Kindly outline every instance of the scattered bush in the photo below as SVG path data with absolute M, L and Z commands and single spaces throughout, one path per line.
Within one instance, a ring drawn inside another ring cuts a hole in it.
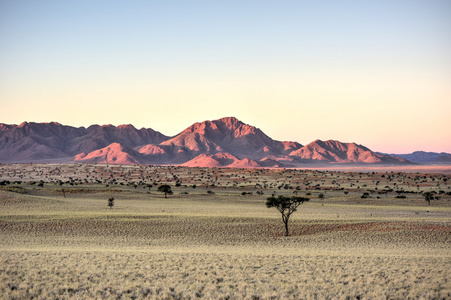
M 11 186 L 5 187 L 1 186 L 0 189 L 1 190 L 3 190 L 16 193 L 25 194 L 26 192 L 26 190 L 24 188 L 20 187 Z
M 369 198 L 370 198 L 370 197 L 369 193 L 366 192 L 362 194 L 364 195 L 361 196 L 362 199 Z
M 114 197 L 112 197 L 108 199 L 108 205 L 111 209 L 114 205 Z

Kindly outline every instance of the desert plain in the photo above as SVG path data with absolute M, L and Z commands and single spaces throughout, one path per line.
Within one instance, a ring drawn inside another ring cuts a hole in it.
M 2 164 L 0 168 L 0 298 L 5 299 L 235 299 L 451 299 L 451 168 L 446 166 L 438 168 L 348 168 L 328 170 L 274 169 L 195 168 L 168 166 L 72 164 Z M 270 195 L 299 196 L 310 198 L 289 219 L 290 235 L 286 238 L 280 212 L 264 205 Z M 166 196 L 157 189 L 162 184 L 170 184 L 173 194 Z M 425 201 L 424 193 L 430 193 L 433 198 L 429 203 Z M 114 206 L 108 207 L 109 198 L 114 198 Z

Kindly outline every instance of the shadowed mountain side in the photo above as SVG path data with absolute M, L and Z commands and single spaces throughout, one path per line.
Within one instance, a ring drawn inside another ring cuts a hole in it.
M 121 125 L 117 127 L 110 125 L 98 126 L 100 125 L 93 125 L 87 128 L 66 126 L 55 122 L 47 123 L 42 123 L 24 122 L 19 125 L 12 125 L 0 124 L 0 162 L 37 162 L 50 159 L 65 158 L 66 161 L 72 161 L 73 156 L 83 152 L 88 153 L 107 146 L 113 143 L 119 143 L 124 146 L 132 149 L 138 145 L 157 144 L 169 138 L 168 137 L 151 129 L 137 129 L 131 125 Z
M 112 143 L 119 143 L 128 148 L 133 148 L 139 145 L 154 144 L 158 144 L 168 139 L 168 137 L 152 129 L 147 129 L 143 128 L 138 130 L 133 125 L 118 125 L 120 126 L 105 125 L 101 126 L 97 125 L 93 125 L 88 127 L 86 135 L 74 140 L 68 152 L 73 154 L 80 153 L 80 150 L 84 152 L 89 151 L 89 152 L 106 146 Z
M 444 155 L 443 155 L 437 158 L 434 162 L 435 163 L 451 163 L 451 154 L 446 154 Z
M 415 163 L 447 163 L 451 162 L 451 154 L 443 152 L 440 153 L 434 152 L 416 151 L 409 154 L 391 154 L 379 153 L 381 154 L 396 157 L 402 158 Z
M 46 123 L 32 123 L 24 122 L 19 125 L 12 125 L 0 124 L 0 160 L 5 162 L 16 161 L 32 161 L 48 159 L 66 158 L 72 156 L 66 153 L 65 149 L 72 140 L 85 134 L 85 128 L 76 128 L 62 125 L 56 122 Z

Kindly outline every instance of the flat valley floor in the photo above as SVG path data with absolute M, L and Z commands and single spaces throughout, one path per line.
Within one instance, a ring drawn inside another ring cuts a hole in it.
M 347 171 L 268 169 L 227 169 L 71 164 L 63 165 L 14 164 L 0 166 L 0 299 L 13 299 L 252 299 L 451 299 L 451 177 L 449 173 L 408 172 L 375 170 Z M 285 237 L 280 213 L 274 208 L 266 208 L 265 201 L 271 195 L 300 196 L 310 198 L 289 219 L 290 237 Z M 169 184 L 174 192 L 166 197 L 156 189 L 162 184 Z M 429 205 L 424 196 L 427 191 L 434 196 Z M 114 198 L 114 207 L 108 207 L 108 198 Z

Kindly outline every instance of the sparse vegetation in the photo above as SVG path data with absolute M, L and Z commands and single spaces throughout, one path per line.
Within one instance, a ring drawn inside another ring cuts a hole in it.
M 451 298 L 451 259 L 449 250 L 451 225 L 450 174 L 433 173 L 313 171 L 309 170 L 225 169 L 107 165 L 50 165 L 25 164 L 0 166 L 0 197 L 0 299 L 83 299 L 87 298 L 214 299 L 347 299 L 446 299 Z M 300 197 L 309 193 L 313 195 L 300 213 L 290 215 L 289 238 L 284 238 L 279 214 L 265 207 L 266 195 L 291 197 L 295 189 Z M 172 187 L 171 201 L 165 200 L 157 189 L 148 189 L 148 183 L 156 187 L 166 184 Z M 107 209 L 105 201 L 110 198 L 120 199 L 117 209 Z M 433 205 L 428 206 L 423 195 L 429 191 L 433 196 Z M 363 192 L 372 197 L 362 202 Z M 322 199 L 317 196 L 320 192 L 328 195 Z M 63 198 L 62 185 L 67 196 Z M 207 196 L 208 189 L 215 193 Z M 36 186 L 43 180 L 43 187 Z M 405 194 L 408 198 L 396 198 Z
M 112 197 L 108 199 L 108 207 L 113 208 L 114 204 L 114 197 Z
M 428 203 L 429 206 L 431 201 L 432 200 L 434 199 L 434 196 L 432 192 L 427 192 L 423 193 L 423 194 L 425 201 L 429 202 Z
M 277 197 L 271 197 L 267 198 L 266 207 L 270 208 L 274 207 L 281 213 L 283 222 L 285 227 L 285 236 L 289 236 L 288 222 L 290 217 L 297 209 L 300 205 L 309 200 L 309 198 L 301 197 L 287 197 L 280 195 Z

